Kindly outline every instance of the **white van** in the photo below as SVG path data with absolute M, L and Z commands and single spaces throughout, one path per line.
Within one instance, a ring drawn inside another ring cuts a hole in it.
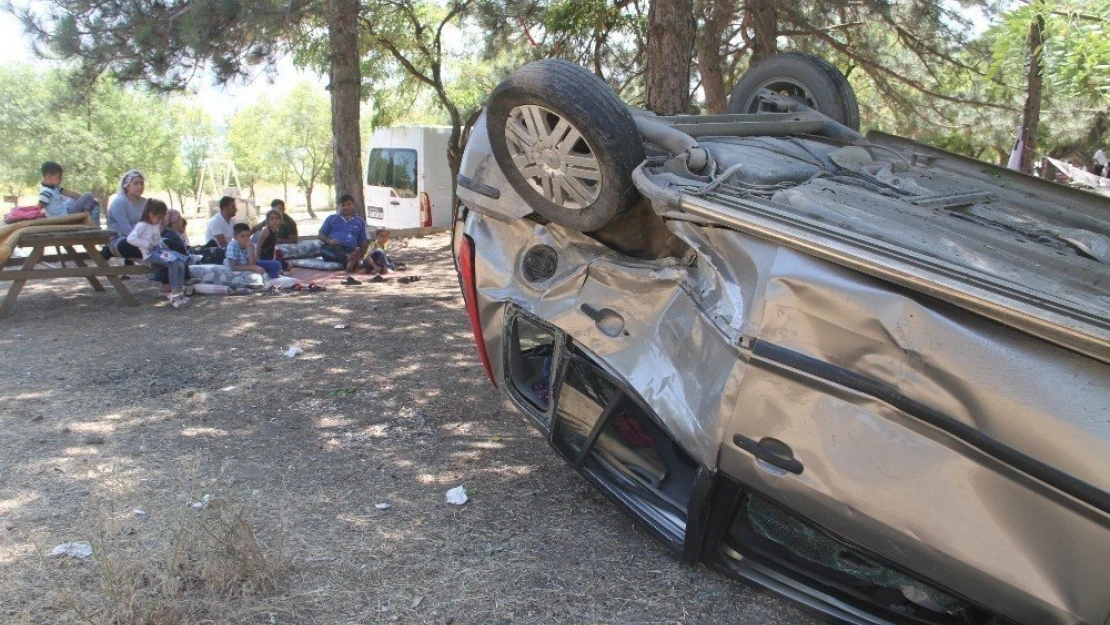
M 451 215 L 451 174 L 447 158 L 448 139 L 451 131 L 450 127 L 408 126 L 402 127 L 379 128 L 373 133 L 367 158 L 367 174 L 364 195 L 367 206 L 367 224 L 371 234 L 375 228 L 403 229 L 429 227 L 449 227 Z

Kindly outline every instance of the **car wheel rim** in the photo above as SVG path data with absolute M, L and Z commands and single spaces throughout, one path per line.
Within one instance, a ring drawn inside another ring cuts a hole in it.
M 593 204 L 601 191 L 601 167 L 597 156 L 580 131 L 561 115 L 539 105 L 523 105 L 512 108 L 506 122 L 506 142 L 514 166 L 531 187 L 549 201 L 566 209 L 581 210 Z
M 820 110 L 815 98 L 809 90 L 801 83 L 789 78 L 775 78 L 765 82 L 757 87 L 747 102 L 744 111 L 746 113 L 777 112 L 772 105 L 768 105 L 758 96 L 761 90 L 766 89 L 781 95 L 789 97 L 815 110 Z

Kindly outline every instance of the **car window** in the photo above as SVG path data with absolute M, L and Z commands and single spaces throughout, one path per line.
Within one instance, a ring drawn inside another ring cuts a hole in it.
M 586 464 L 587 470 L 595 471 L 612 484 L 634 495 L 646 496 L 678 513 L 684 523 L 688 501 L 698 470 L 697 463 L 661 429 L 640 405 L 626 396 L 609 416 L 590 449 Z
M 374 148 L 370 152 L 367 170 L 367 182 L 368 186 L 389 187 L 401 198 L 414 198 L 417 194 L 417 154 L 415 150 L 407 149 Z
M 585 446 L 595 426 L 612 400 L 618 396 L 619 392 L 615 385 L 594 366 L 583 359 L 572 357 L 567 360 L 567 368 L 558 396 L 555 427 L 553 433 L 553 443 L 573 462 L 578 458 Z
M 557 364 L 554 360 L 556 337 L 553 331 L 523 316 L 517 316 L 513 319 L 510 337 L 509 370 L 509 377 L 516 391 L 530 404 L 542 413 L 547 413 L 550 406 L 552 373 L 556 370 Z M 546 416 L 540 415 L 545 421 Z
M 417 154 L 415 150 L 399 149 L 393 149 L 393 158 L 392 183 L 391 186 L 401 198 L 414 198 L 417 194 Z

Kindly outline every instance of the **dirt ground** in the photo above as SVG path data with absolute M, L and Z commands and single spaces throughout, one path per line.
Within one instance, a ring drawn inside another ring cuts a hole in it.
M 101 550 L 141 562 L 174 536 L 175 523 L 207 512 L 189 507 L 207 494 L 213 503 L 244 510 L 259 544 L 289 567 L 284 583 L 274 592 L 233 598 L 183 620 L 192 623 L 340 624 L 391 622 L 451 625 L 505 623 L 587 623 L 806 624 L 815 622 L 786 601 L 681 562 L 555 456 L 539 436 L 487 381 L 475 354 L 444 235 L 410 240 L 400 254 L 422 281 L 330 288 L 326 293 L 239 297 L 196 296 L 188 309 L 174 311 L 146 280 L 129 282 L 143 306 L 129 309 L 113 292 L 95 293 L 80 279 L 27 285 L 11 316 L 0 324 L 0 622 L 23 625 L 107 622 L 106 599 L 115 589 L 101 558 L 44 558 L 59 543 L 89 539 Z M 471 500 L 463 506 L 448 505 L 444 493 L 464 484 Z M 305 351 L 292 360 L 282 353 L 294 343 Z

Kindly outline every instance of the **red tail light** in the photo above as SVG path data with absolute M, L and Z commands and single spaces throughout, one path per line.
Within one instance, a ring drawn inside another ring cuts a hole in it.
M 419 211 L 420 227 L 432 227 L 433 223 L 432 216 L 432 210 L 430 196 L 425 192 L 421 192 L 419 196 Z
M 497 383 L 494 378 L 483 335 L 478 309 L 475 270 L 475 254 L 474 243 L 470 236 L 464 235 L 461 241 L 458 257 L 458 264 L 461 277 L 464 298 L 468 317 L 479 355 L 486 373 L 491 382 L 497 387 Z

